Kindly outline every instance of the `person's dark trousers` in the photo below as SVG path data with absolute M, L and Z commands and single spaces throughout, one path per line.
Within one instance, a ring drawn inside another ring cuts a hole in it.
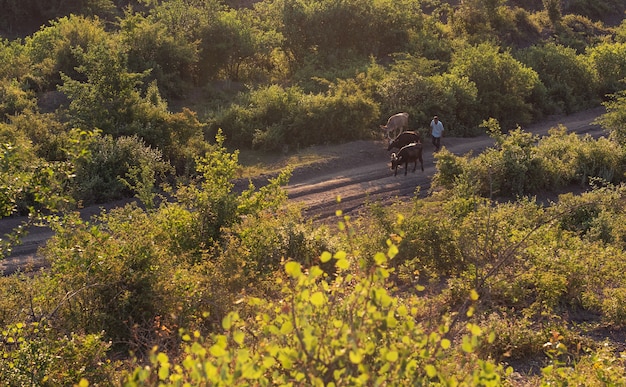
M 440 137 L 436 137 L 432 136 L 432 143 L 435 147 L 435 150 L 438 151 L 440 147 L 441 139 Z

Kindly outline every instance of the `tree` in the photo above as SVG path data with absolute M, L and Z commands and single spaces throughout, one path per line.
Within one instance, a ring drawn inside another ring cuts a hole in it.
M 575 50 L 555 43 L 548 43 L 544 45 L 532 46 L 517 53 L 516 57 L 523 63 L 537 72 L 541 81 L 547 90 L 548 101 L 532 101 L 537 106 L 548 105 L 555 108 L 559 112 L 569 114 L 590 106 L 597 104 L 597 94 L 595 74 L 588 61 L 581 55 L 577 54 Z
M 198 76 L 197 64 L 198 60 L 198 42 L 191 40 L 184 34 L 168 29 L 164 22 L 154 17 L 144 17 L 138 14 L 128 14 L 121 20 L 119 36 L 121 40 L 122 49 L 126 51 L 128 67 L 130 72 L 144 73 L 149 71 L 146 81 L 156 80 L 164 96 L 180 96 L 184 94 L 185 86 L 195 83 Z
M 509 51 L 501 52 L 498 46 L 487 43 L 483 43 L 475 46 L 469 46 L 462 48 L 455 53 L 452 60 L 450 72 L 461 77 L 466 77 L 477 85 L 477 109 L 483 119 L 491 117 L 496 118 L 506 130 L 511 129 L 517 124 L 523 125 L 529 123 L 533 117 L 533 107 L 530 100 L 533 90 L 541 84 L 537 73 L 514 58 Z

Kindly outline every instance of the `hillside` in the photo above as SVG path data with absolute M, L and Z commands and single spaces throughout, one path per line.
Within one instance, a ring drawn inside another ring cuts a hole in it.
M 626 307 L 626 5 L 622 0 L 520 1 L 488 0 L 272 0 L 0 1 L 0 250 L 4 272 L 0 281 L 0 385 L 159 386 L 363 386 L 445 385 L 470 386 L 626 385 L 625 331 Z M 422 136 L 424 170 L 393 172 L 381 127 L 397 112 L 409 117 L 408 128 Z M 442 150 L 433 153 L 428 125 L 435 114 L 445 125 Z

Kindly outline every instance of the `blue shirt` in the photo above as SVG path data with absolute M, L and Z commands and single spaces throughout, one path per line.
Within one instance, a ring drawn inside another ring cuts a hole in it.
M 432 136 L 437 138 L 441 137 L 444 130 L 444 128 L 442 122 L 438 120 L 435 124 L 435 120 L 432 120 L 430 124 Z

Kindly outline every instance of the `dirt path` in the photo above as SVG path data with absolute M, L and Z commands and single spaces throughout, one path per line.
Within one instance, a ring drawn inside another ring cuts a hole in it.
M 287 190 L 289 198 L 304 205 L 306 216 L 322 221 L 332 220 L 337 210 L 341 210 L 345 214 L 357 215 L 364 207 L 366 202 L 375 202 L 386 204 L 399 200 L 407 200 L 413 197 L 419 186 L 422 196 L 428 192 L 432 178 L 436 171 L 432 145 L 427 138 L 424 142 L 424 173 L 418 168 L 414 174 L 410 169 L 406 177 L 402 168 L 395 177 L 390 169 L 390 153 L 386 149 L 386 141 L 360 141 L 318 149 L 320 153 L 327 154 L 329 161 L 321 165 L 313 166 L 294 172 Z M 562 123 L 569 131 L 598 137 L 604 135 L 604 131 L 592 122 L 606 110 L 602 107 L 567 116 L 553 116 L 540 123 L 522 129 L 538 135 L 547 135 L 549 129 Z M 471 151 L 476 155 L 493 144 L 493 140 L 486 135 L 473 138 L 464 138 L 444 137 L 441 144 L 456 155 L 463 155 Z M 339 196 L 341 201 L 337 202 Z
M 426 194 L 430 186 L 430 181 L 436 171 L 433 156 L 433 145 L 428 141 L 424 141 L 424 173 L 418 168 L 414 174 L 410 170 L 405 177 L 403 169 L 399 169 L 396 177 L 390 169 L 390 153 L 386 149 L 386 141 L 359 141 L 333 146 L 324 146 L 314 147 L 306 151 L 326 156 L 326 161 L 295 170 L 286 189 L 290 200 L 303 204 L 305 216 L 321 222 L 333 221 L 337 210 L 356 217 L 368 201 L 389 204 L 398 200 L 408 200 L 412 198 L 419 187 L 422 194 Z M 0 271 L 6 275 L 25 267 L 37 268 L 43 265 L 42 259 L 36 255 L 37 248 L 44 243 L 53 233 L 44 227 L 31 229 L 21 245 L 16 247 L 11 256 L 0 262 Z M 606 110 L 602 107 L 566 116 L 555 116 L 523 129 L 539 135 L 545 135 L 550 128 L 563 124 L 569 131 L 582 134 L 588 133 L 595 137 L 603 135 L 603 129 L 591 123 Z M 486 135 L 473 138 L 444 137 L 441 144 L 459 156 L 471 151 L 479 153 L 493 144 L 493 140 Z M 12 218 L 0 220 L 0 235 L 4 235 L 25 219 Z M 88 207 L 81 212 L 84 219 L 100 212 L 101 207 L 105 209 L 125 204 L 124 201 L 101 206 Z M 258 177 L 254 182 L 258 188 L 268 177 Z M 241 184 L 247 186 L 247 180 Z

